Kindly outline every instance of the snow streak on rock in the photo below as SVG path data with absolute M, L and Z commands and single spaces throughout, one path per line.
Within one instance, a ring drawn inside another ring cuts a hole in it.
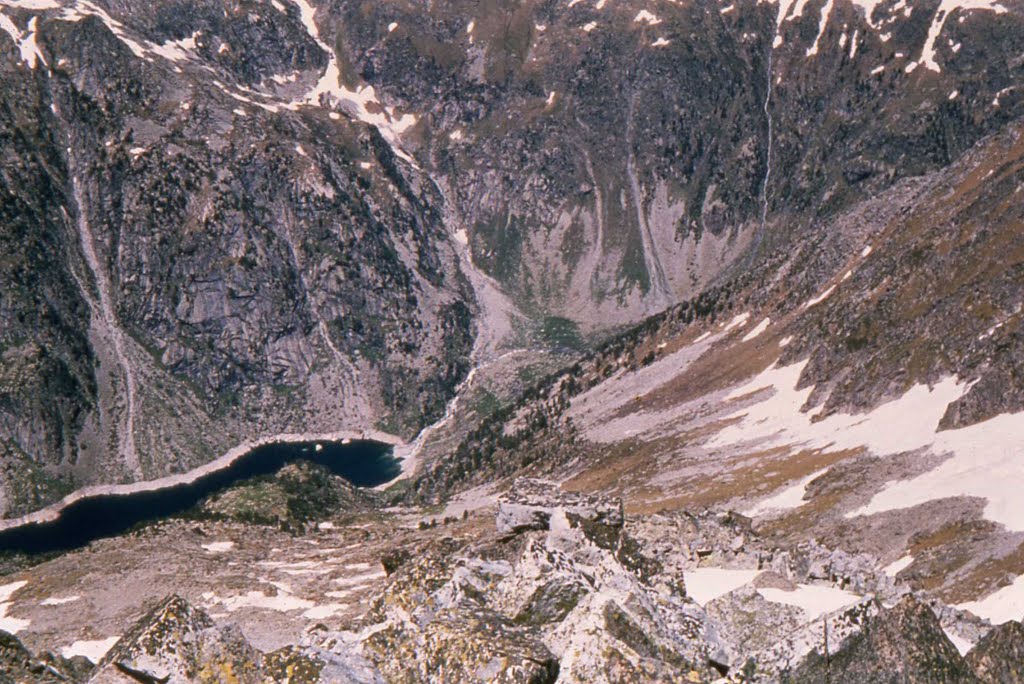
M 418 121 L 413 114 L 398 115 L 394 108 L 388 108 L 380 103 L 372 86 L 366 84 L 352 91 L 342 84 L 339 64 L 335 50 L 322 39 L 314 19 L 316 10 L 307 0 L 291 0 L 299 9 L 302 22 L 311 38 L 328 54 L 329 61 L 324 73 L 310 92 L 301 101 L 292 104 L 334 105 L 361 121 L 375 126 L 391 146 L 396 155 L 415 166 L 414 160 L 402 150 L 400 136 Z

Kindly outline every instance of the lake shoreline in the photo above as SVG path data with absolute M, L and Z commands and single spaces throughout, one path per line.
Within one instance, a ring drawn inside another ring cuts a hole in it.
M 395 457 L 402 460 L 407 443 L 397 436 L 375 430 L 345 430 L 331 433 L 281 433 L 246 441 L 232 448 L 217 459 L 186 472 L 135 483 L 110 485 L 93 485 L 76 490 L 54 504 L 22 516 L 0 520 L 0 532 L 6 532 L 31 525 L 56 522 L 66 508 L 87 499 L 122 496 L 154 492 L 190 484 L 229 468 L 238 460 L 255 449 L 275 444 L 326 442 L 324 443 L 344 443 L 348 441 L 372 441 L 393 447 Z M 401 473 L 394 480 L 401 479 L 406 473 Z

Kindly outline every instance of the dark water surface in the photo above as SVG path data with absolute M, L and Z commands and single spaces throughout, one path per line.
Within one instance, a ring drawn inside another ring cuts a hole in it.
M 0 552 L 40 553 L 69 550 L 81 547 L 96 539 L 118 535 L 140 523 L 149 522 L 184 512 L 208 496 L 247 478 L 275 473 L 287 464 L 300 460 L 307 460 L 323 466 L 357 486 L 370 487 L 385 483 L 401 474 L 401 466 L 390 445 L 372 441 L 353 441 L 347 444 L 327 442 L 277 443 L 257 447 L 236 459 L 231 465 L 187 484 L 179 484 L 151 491 L 119 495 L 100 495 L 79 500 L 66 507 L 55 521 L 30 524 L 0 532 Z

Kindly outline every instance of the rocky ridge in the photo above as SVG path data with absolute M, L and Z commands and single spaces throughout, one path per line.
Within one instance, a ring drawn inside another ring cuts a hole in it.
M 467 542 L 441 536 L 386 562 L 387 581 L 356 624 L 312 624 L 299 644 L 264 655 L 249 645 L 239 628 L 221 624 L 176 596 L 158 603 L 108 651 L 84 681 L 255 682 L 654 682 L 724 682 L 839 681 L 998 681 L 1021 646 L 1021 624 L 1013 621 L 996 628 L 962 611 L 954 610 L 876 569 L 876 561 L 810 544 L 784 551 L 770 546 L 751 529 L 749 520 L 735 513 L 665 514 L 622 517 L 619 500 L 562 492 L 555 484 L 521 478 L 499 502 L 497 518 L 501 527 Z

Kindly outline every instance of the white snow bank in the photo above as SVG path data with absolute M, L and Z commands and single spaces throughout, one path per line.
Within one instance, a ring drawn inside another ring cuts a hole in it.
M 825 615 L 839 610 L 858 602 L 862 597 L 831 586 L 799 584 L 793 592 L 777 588 L 758 588 L 758 593 L 768 601 L 798 607 L 807 614 L 808 621 L 814 621 Z
M 702 606 L 711 601 L 751 582 L 759 574 L 758 570 L 712 568 L 698 568 L 684 572 L 684 579 L 687 595 L 694 600 L 697 604 Z
M 0 586 L 0 629 L 11 634 L 16 634 L 29 626 L 31 621 L 7 616 L 11 605 L 11 599 L 16 592 L 28 584 L 28 581 L 19 581 Z
M 811 414 L 801 411 L 814 388 L 795 389 L 806 360 L 786 367 L 773 366 L 729 393 L 729 400 L 770 391 L 769 395 L 726 417 L 742 419 L 719 432 L 708 444 L 712 448 L 755 443 L 835 451 L 865 448 L 877 455 L 890 455 L 927 448 L 938 454 L 950 454 L 950 458 L 932 471 L 908 480 L 891 482 L 866 505 L 846 515 L 852 517 L 915 506 L 936 499 L 969 495 L 986 499 L 985 517 L 1015 531 L 1024 530 L 1024 498 L 1018 494 L 1024 478 L 1024 413 L 1004 414 L 966 428 L 936 432 L 948 405 L 964 395 L 969 386 L 951 376 L 931 387 L 917 384 L 901 396 L 862 414 L 835 414 L 813 423 Z
M 941 68 L 935 60 L 936 56 L 936 43 L 949 16 L 957 9 L 970 10 L 980 9 L 993 11 L 997 14 L 1002 14 L 1007 11 L 1005 7 L 992 0 L 942 0 L 937 9 L 929 29 L 928 35 L 922 48 L 920 62 L 927 68 L 935 72 L 941 72 Z
M 885 574 L 890 576 L 894 576 L 911 565 L 915 559 L 909 553 L 886 566 L 882 569 Z
M 348 604 L 338 603 L 330 603 L 332 604 L 318 605 L 304 611 L 303 616 L 310 619 L 323 619 L 331 617 L 344 610 L 348 607 Z
M 662 20 L 644 8 L 638 12 L 634 19 L 634 23 L 645 23 L 651 26 L 657 25 L 662 23 Z
M 1000 624 L 1013 620 L 1019 621 L 1024 619 L 1024 574 L 1016 578 L 1012 584 L 1001 589 L 980 600 L 960 604 L 955 607 L 969 611 L 979 617 L 990 620 L 994 624 Z
M 3 0 L 2 4 L 21 9 L 43 10 L 52 9 L 58 9 L 62 6 L 54 0 Z
M 210 605 L 222 604 L 228 612 L 234 612 L 241 609 L 248 608 L 271 610 L 281 612 L 288 612 L 298 610 L 307 610 L 317 606 L 314 602 L 292 595 L 282 590 L 275 596 L 269 596 L 260 591 L 251 591 L 246 594 L 222 598 L 213 597 Z
M 231 550 L 236 544 L 232 541 L 218 541 L 202 545 L 202 548 L 211 553 L 222 553 Z
M 117 636 L 113 636 L 100 640 L 89 640 L 77 641 L 70 645 L 60 648 L 61 654 L 64 658 L 71 658 L 77 656 L 83 656 L 95 664 L 99 662 L 118 641 L 121 638 Z
M 40 605 L 45 606 L 57 606 L 79 601 L 82 597 L 76 595 L 65 597 L 50 597 L 42 601 Z
M 11 19 L 0 12 L 0 28 L 9 35 L 19 48 L 20 56 L 23 63 L 30 68 L 35 68 L 39 61 L 46 66 L 46 61 L 36 43 L 36 32 L 37 18 L 33 17 L 29 22 L 25 32 L 20 31 Z
M 812 307 L 828 298 L 836 290 L 836 285 L 832 285 L 816 297 L 813 298 L 805 303 L 802 308 L 805 309 Z
M 750 312 L 745 312 L 734 317 L 724 328 L 723 332 L 727 332 L 737 327 L 745 325 L 750 317 Z
M 974 647 L 974 643 L 944 628 L 944 631 L 946 635 L 956 648 L 962 657 L 965 655 Z
M 301 20 L 309 35 L 328 56 L 328 64 L 318 83 L 299 101 L 292 105 L 304 104 L 319 105 L 323 101 L 334 101 L 360 121 L 374 125 L 393 148 L 395 154 L 411 164 L 416 164 L 400 147 L 400 136 L 418 122 L 414 114 L 397 115 L 395 108 L 384 107 L 378 99 L 373 86 L 363 85 L 352 90 L 341 84 L 341 72 L 335 52 L 321 37 L 314 19 L 316 10 L 307 0 L 291 0 L 299 8 Z M 468 31 L 473 30 L 471 21 Z
M 796 386 L 807 360 L 787 366 L 772 366 L 751 380 L 731 391 L 726 398 L 734 399 L 769 390 L 771 395 L 727 417 L 743 419 L 719 432 L 711 441 L 711 446 L 720 447 L 765 440 L 781 445 L 799 445 L 808 448 L 839 450 L 866 447 L 876 454 L 893 454 L 916 449 L 932 444 L 936 440 L 935 430 L 948 404 L 962 396 L 966 386 L 949 377 L 932 388 L 922 385 L 914 386 L 902 396 L 865 414 L 836 414 L 817 422 L 812 422 L 812 415 L 800 412 L 814 388 L 810 386 L 797 390 Z
M 820 13 L 819 28 L 813 46 L 806 51 L 806 57 L 812 57 L 818 53 L 820 41 L 826 29 L 833 6 L 833 0 L 827 0 Z
M 971 496 L 987 499 L 984 515 L 987 519 L 1004 525 L 1012 531 L 1024 531 L 1024 498 L 1019 494 L 1024 481 L 1024 413 L 999 415 L 987 421 L 961 429 L 944 431 L 933 435 L 929 445 L 933 452 L 952 455 L 934 470 L 909 480 L 891 482 L 865 506 L 850 513 L 848 517 L 911 507 L 929 501 L 948 497 Z M 915 417 L 908 415 L 908 422 Z
M 777 494 L 760 502 L 742 514 L 751 517 L 756 517 L 769 512 L 788 510 L 800 507 L 805 503 L 806 488 L 813 480 L 827 472 L 827 468 L 812 473 L 793 485 L 784 489 Z
M 766 318 L 750 331 L 742 338 L 742 342 L 747 342 L 752 340 L 761 335 L 770 326 L 771 320 L 770 318 Z

